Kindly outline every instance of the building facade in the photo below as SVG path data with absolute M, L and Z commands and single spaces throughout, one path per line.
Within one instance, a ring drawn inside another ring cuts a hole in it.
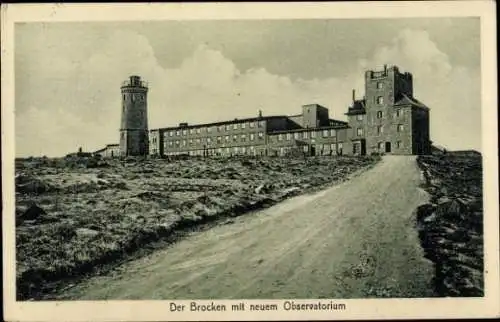
M 121 155 L 121 150 L 119 144 L 109 144 L 105 147 L 103 148 L 94 152 L 94 155 L 98 155 L 105 158 L 110 158 L 117 157 Z
M 328 109 L 318 104 L 310 104 L 302 106 L 302 114 L 287 116 L 271 116 L 242 119 L 213 123 L 193 125 L 182 123 L 175 127 L 155 129 L 150 132 L 150 155 L 177 155 L 181 154 L 206 156 L 217 155 L 263 155 L 284 156 L 294 154 L 321 155 L 339 155 L 343 154 L 358 155 L 377 153 L 410 155 L 409 154 L 430 154 L 429 109 L 413 97 L 413 79 L 410 73 L 401 73 L 396 65 L 389 68 L 385 65 L 382 71 L 366 71 L 365 76 L 365 96 L 361 99 L 356 99 L 354 90 L 352 102 L 347 111 L 348 122 L 330 119 Z
M 365 95 L 362 100 L 357 100 L 353 91 L 353 102 L 346 113 L 351 130 L 351 139 L 354 151 L 360 150 L 364 153 L 370 154 L 375 152 L 393 154 L 430 154 L 429 109 L 413 96 L 413 79 L 410 73 L 401 73 L 396 65 L 389 68 L 385 65 L 383 71 L 366 71 L 365 76 Z
M 378 153 L 407 155 L 414 154 L 429 154 L 431 150 L 429 127 L 429 108 L 413 97 L 413 77 L 409 72 L 401 73 L 396 65 L 389 68 L 385 65 L 382 71 L 366 71 L 365 76 L 365 94 L 362 99 L 357 99 L 353 89 L 352 102 L 346 111 L 347 122 L 331 119 L 327 108 L 318 104 L 303 104 L 301 114 L 291 115 L 265 116 L 259 111 L 257 117 L 193 125 L 181 122 L 178 126 L 152 129 L 147 137 L 147 105 L 146 100 L 147 88 L 138 76 L 132 76 L 122 87 L 123 103 L 122 124 L 120 142 L 120 155 L 141 155 L 146 154 L 160 156 L 185 155 L 198 156 L 229 156 L 240 155 L 263 156 L 312 155 L 362 155 Z

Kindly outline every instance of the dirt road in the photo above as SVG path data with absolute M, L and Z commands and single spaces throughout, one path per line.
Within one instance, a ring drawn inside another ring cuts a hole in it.
M 413 211 L 428 198 L 418 187 L 420 176 L 414 157 L 386 157 L 370 170 L 344 183 L 319 193 L 293 198 L 271 208 L 235 219 L 233 223 L 216 227 L 206 231 L 195 233 L 166 249 L 125 265 L 113 275 L 93 278 L 61 294 L 62 298 L 99 300 L 104 299 L 125 299 L 282 298 L 351 298 L 374 297 L 424 297 L 432 295 L 431 281 L 433 270 L 431 263 L 424 259 L 415 227 Z

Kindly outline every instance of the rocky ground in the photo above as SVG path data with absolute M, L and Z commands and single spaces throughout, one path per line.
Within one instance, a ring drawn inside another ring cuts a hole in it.
M 419 235 L 427 258 L 434 262 L 436 271 L 434 281 L 436 293 L 441 296 L 467 297 L 484 296 L 483 255 L 483 215 L 482 192 L 482 156 L 477 153 L 457 153 L 449 152 L 443 155 L 421 156 L 417 159 L 425 180 L 425 189 L 431 194 L 431 203 L 423 205 L 417 210 Z
M 175 241 L 185 232 L 213 222 L 219 223 L 230 222 L 232 217 L 273 204 L 290 196 L 324 187 L 347 179 L 348 175 L 374 164 L 380 157 L 296 158 L 236 159 L 211 159 L 145 160 L 130 159 L 124 160 L 101 160 L 74 157 L 62 159 L 33 158 L 16 160 L 16 227 L 17 291 L 18 300 L 40 299 L 68 284 L 85 276 L 98 274 L 119 263 Z

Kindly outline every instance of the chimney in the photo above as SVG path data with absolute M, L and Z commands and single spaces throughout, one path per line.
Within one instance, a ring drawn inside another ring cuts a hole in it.
M 353 89 L 352 92 L 352 100 L 354 104 L 355 101 L 355 89 Z
M 259 110 L 259 112 L 258 117 L 261 118 L 262 118 L 262 110 Z
M 384 64 L 384 73 L 387 73 L 387 64 Z

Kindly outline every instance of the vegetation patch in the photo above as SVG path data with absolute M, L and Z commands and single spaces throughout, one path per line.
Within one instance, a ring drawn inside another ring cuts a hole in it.
M 469 296 L 471 297 L 484 296 L 484 287 L 483 218 L 482 185 L 482 156 L 477 153 L 459 153 L 449 152 L 443 155 L 419 156 L 417 160 L 425 180 L 424 188 L 431 194 L 431 203 L 420 206 L 417 210 L 417 225 L 422 246 L 425 251 L 425 256 L 435 264 L 435 270 L 434 284 L 437 295 L 459 297 Z
M 345 157 L 283 158 L 248 158 L 218 159 L 186 158 L 174 160 L 152 159 L 98 160 L 90 157 L 57 159 L 41 158 L 16 159 L 16 222 L 17 300 L 50 299 L 52 294 L 83 277 L 98 274 L 124 261 L 141 255 L 148 251 L 175 241 L 186 233 L 212 223 L 227 222 L 229 218 L 272 205 L 288 197 L 321 188 L 346 180 L 355 171 L 369 167 L 379 160 L 378 156 L 364 157 Z

